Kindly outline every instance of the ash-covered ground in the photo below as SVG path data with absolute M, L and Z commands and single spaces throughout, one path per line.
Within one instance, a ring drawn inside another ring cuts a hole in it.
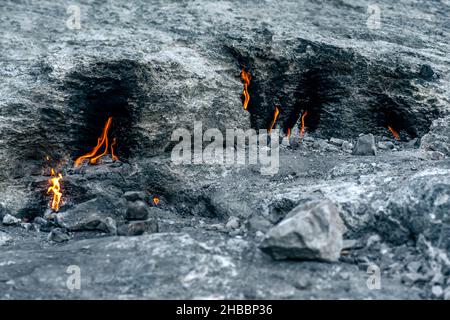
M 66 22 L 74 14 L 72 2 L 32 1 L 5 1 L 0 10 L 0 94 L 0 298 L 121 299 L 217 298 L 229 299 L 450 299 L 450 219 L 449 34 L 448 1 L 378 1 L 376 8 L 368 1 L 236 1 L 150 2 L 136 1 L 78 1 L 80 29 Z M 273 175 L 261 175 L 261 165 L 175 164 L 171 158 L 171 134 L 178 128 L 192 129 L 195 120 L 203 122 L 203 129 L 265 129 L 272 123 L 275 105 L 280 111 L 275 127 L 281 129 L 278 172 Z M 74 160 L 93 148 L 109 116 L 114 117 L 110 135 L 117 138 L 117 162 L 107 154 L 94 165 L 74 166 Z M 58 213 L 50 209 L 51 194 L 46 194 L 52 168 L 61 173 L 62 204 Z M 248 111 L 243 110 L 241 71 L 245 67 L 252 75 Z M 292 128 L 306 110 L 305 135 Z M 74 265 L 80 272 L 80 289 L 72 287 Z M 380 9 L 381 25 L 373 24 L 373 13 Z M 293 129 L 290 139 L 285 138 L 288 127 Z

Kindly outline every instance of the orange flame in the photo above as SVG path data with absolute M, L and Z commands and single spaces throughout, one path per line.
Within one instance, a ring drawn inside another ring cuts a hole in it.
M 53 198 L 51 204 L 51 208 L 56 211 L 60 210 L 59 209 L 59 205 L 61 200 L 62 194 L 60 185 L 60 181 L 62 178 L 61 172 L 56 176 L 54 169 L 52 167 L 51 172 L 51 174 L 52 178 L 48 182 L 52 185 L 47 189 L 47 194 L 51 192 L 53 192 Z
M 247 72 L 243 69 L 241 72 L 240 76 L 244 83 L 244 87 L 243 92 L 244 99 L 243 106 L 244 110 L 247 110 L 248 105 L 250 98 L 249 92 L 248 91 L 248 87 L 250 83 L 251 77 L 251 76 L 250 72 Z
M 278 107 L 275 107 L 274 115 L 273 120 L 269 129 L 268 131 L 270 134 L 275 124 L 279 114 L 279 110 Z
M 107 154 L 109 145 L 108 134 L 112 121 L 112 117 L 109 117 L 104 127 L 101 135 L 98 139 L 97 145 L 92 149 L 92 151 L 80 157 L 75 160 L 75 166 L 78 167 L 84 160 L 89 159 L 90 164 L 96 164 L 99 159 L 106 154 Z M 111 152 L 113 160 L 118 160 L 118 157 L 114 153 L 114 147 L 116 144 L 116 140 L 114 137 L 111 147 Z M 103 152 L 97 155 L 98 151 L 104 145 Z
M 115 155 L 114 150 L 115 145 L 116 147 L 117 142 L 116 138 L 113 138 L 113 141 L 111 145 L 111 155 L 113 160 L 116 161 L 120 159 Z
M 287 137 L 289 138 L 291 134 L 291 128 L 288 128 L 287 131 Z
M 388 126 L 389 131 L 393 134 L 394 138 L 399 141 L 400 140 L 400 136 L 398 132 L 392 128 L 393 127 Z
M 301 119 L 301 129 L 300 133 L 301 137 L 303 137 L 305 132 L 305 119 L 308 113 L 308 111 L 305 111 L 302 116 Z
M 153 199 L 153 203 L 156 205 L 158 205 L 159 201 L 160 201 L 158 197 L 156 196 L 154 196 Z

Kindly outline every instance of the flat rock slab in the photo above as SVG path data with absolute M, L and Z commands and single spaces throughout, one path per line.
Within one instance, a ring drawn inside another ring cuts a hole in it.
M 333 299 L 338 298 L 417 298 L 417 293 L 402 286 L 398 280 L 390 279 L 383 282 L 383 290 L 369 290 L 366 284 L 367 274 L 356 266 L 343 263 L 333 264 L 310 262 L 280 262 L 274 261 L 263 254 L 254 246 L 243 239 L 221 236 L 216 233 L 199 233 L 195 236 L 184 233 L 162 233 L 133 237 L 107 237 L 83 240 L 61 245 L 51 246 L 44 249 L 26 249 L 4 250 L 0 252 L 0 299 L 34 299 L 38 298 L 55 299 L 99 299 L 168 298 L 172 299 L 217 298 L 235 299 L 280 298 L 325 298 Z M 70 266 L 80 267 L 81 289 L 70 291 L 66 285 L 69 275 L 67 271 Z
M 80 204 L 74 208 L 64 212 L 56 214 L 57 223 L 62 227 L 72 231 L 77 231 L 96 230 L 114 234 L 116 226 L 116 220 L 121 218 L 116 211 L 108 206 L 108 204 L 100 199 L 96 198 Z

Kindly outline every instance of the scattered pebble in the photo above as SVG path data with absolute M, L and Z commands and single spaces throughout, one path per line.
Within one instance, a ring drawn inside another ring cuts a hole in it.
M 240 225 L 239 218 L 233 216 L 229 218 L 227 223 L 226 224 L 226 228 L 229 230 L 237 229 L 239 226 Z
M 443 296 L 444 292 L 441 286 L 437 285 L 436 285 L 432 287 L 431 292 L 432 290 L 432 295 L 436 298 L 441 298 Z
M 3 225 L 10 226 L 17 225 L 19 224 L 21 220 L 15 217 L 10 214 L 6 214 L 3 218 L 3 222 L 2 220 Z

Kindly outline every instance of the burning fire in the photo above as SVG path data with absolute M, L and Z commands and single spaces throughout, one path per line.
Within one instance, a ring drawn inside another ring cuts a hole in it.
M 305 119 L 308 113 L 308 111 L 306 111 L 302 114 L 301 121 L 301 128 L 300 133 L 301 137 L 303 137 L 305 132 Z
M 250 96 L 248 92 L 248 87 L 250 83 L 251 77 L 251 76 L 250 72 L 247 72 L 243 69 L 241 72 L 240 76 L 244 83 L 244 87 L 243 92 L 244 99 L 243 106 L 244 110 L 247 110 L 247 108 L 250 98 Z
M 270 134 L 275 124 L 279 114 L 279 110 L 278 107 L 275 107 L 274 115 L 273 120 L 269 129 L 268 131 Z
M 104 127 L 101 135 L 98 139 L 97 145 L 92 149 L 92 151 L 80 157 L 75 160 L 75 166 L 78 167 L 84 160 L 89 159 L 90 164 L 96 164 L 98 160 L 103 156 L 107 154 L 109 146 L 108 134 L 112 121 L 112 117 L 109 117 Z M 117 143 L 115 138 L 114 138 L 110 147 L 111 151 L 112 159 L 116 161 L 118 158 L 114 152 L 114 148 Z M 104 146 L 103 151 L 99 154 L 97 154 L 102 146 Z
M 116 161 L 120 159 L 115 155 L 114 151 L 114 147 L 115 147 L 117 143 L 116 138 L 113 138 L 113 141 L 111 145 L 111 155 L 113 160 Z
M 53 191 L 53 198 L 51 204 L 51 208 L 56 211 L 60 210 L 59 209 L 59 205 L 61 200 L 62 194 L 61 190 L 60 181 L 62 178 L 62 174 L 60 173 L 56 174 L 53 168 L 51 170 L 51 174 L 52 178 L 48 182 L 52 185 L 47 189 L 47 194 L 48 194 Z
M 287 138 L 290 138 L 291 132 L 291 128 L 288 128 L 287 131 Z
M 159 201 L 160 201 L 158 197 L 156 196 L 154 196 L 153 199 L 153 203 L 156 205 L 158 205 Z
M 400 140 L 400 137 L 399 133 L 390 126 L 388 126 L 389 131 L 391 132 L 396 140 Z

